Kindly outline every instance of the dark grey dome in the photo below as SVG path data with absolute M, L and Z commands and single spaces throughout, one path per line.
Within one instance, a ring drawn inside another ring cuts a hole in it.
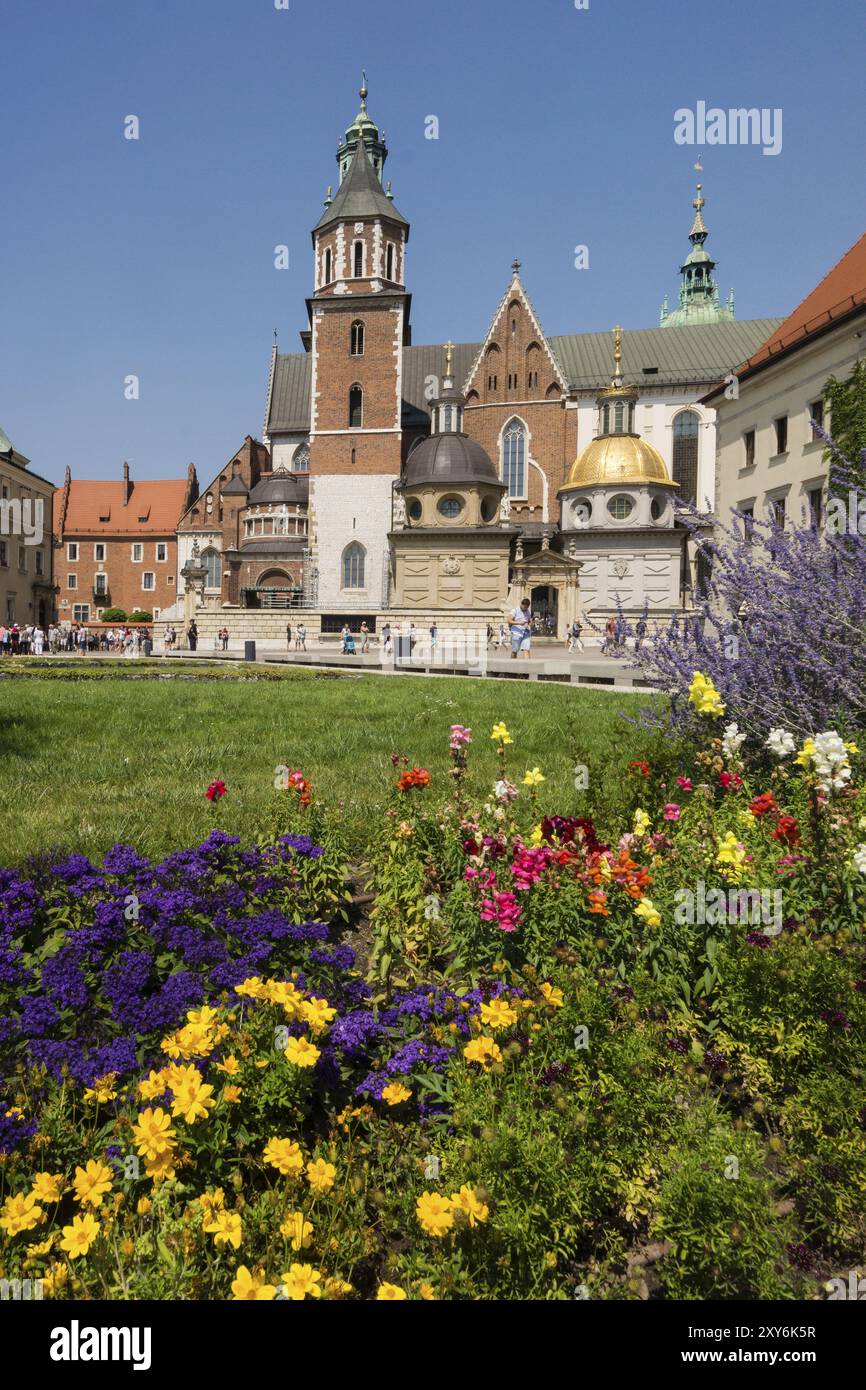
M 279 470 L 271 474 L 263 476 L 248 497 L 248 507 L 256 506 L 275 505 L 287 503 L 296 505 L 306 500 L 308 492 L 308 481 L 306 476 L 302 479 L 283 470 Z
M 503 486 L 494 465 L 482 446 L 464 434 L 442 433 L 430 437 L 414 448 L 408 460 L 402 484 L 404 488 L 428 483 L 454 484 L 482 483 Z

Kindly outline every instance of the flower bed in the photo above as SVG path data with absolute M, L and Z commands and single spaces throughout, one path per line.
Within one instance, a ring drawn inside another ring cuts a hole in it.
M 499 772 L 492 787 L 472 785 L 472 729 L 452 726 L 445 777 L 394 753 L 392 804 L 368 844 L 369 921 L 348 921 L 339 819 L 322 809 L 306 776 L 288 772 L 250 845 L 216 829 L 203 844 L 153 863 L 118 845 L 96 866 L 81 856 L 49 856 L 0 873 L 0 1261 L 3 1278 L 39 1280 L 44 1296 L 219 1299 L 666 1298 L 809 1297 L 862 1253 L 864 1237 L 866 973 L 862 924 L 866 892 L 866 820 L 861 811 L 859 750 L 827 729 L 795 743 L 785 729 L 772 729 L 759 757 L 743 762 L 744 740 L 709 678 L 696 673 L 691 699 L 705 736 L 688 757 L 672 744 L 668 763 L 622 760 L 631 803 L 626 824 L 609 824 L 576 770 L 574 806 L 546 805 L 544 769 L 519 764 L 519 732 L 493 725 Z M 232 788 L 216 780 L 207 791 L 215 814 Z

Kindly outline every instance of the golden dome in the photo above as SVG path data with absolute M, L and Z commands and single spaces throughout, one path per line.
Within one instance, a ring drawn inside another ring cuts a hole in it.
M 572 465 L 560 492 L 568 489 L 606 484 L 660 484 L 673 488 L 679 486 L 672 482 L 663 459 L 657 450 L 644 439 L 636 435 L 616 434 L 598 437 L 585 448 Z

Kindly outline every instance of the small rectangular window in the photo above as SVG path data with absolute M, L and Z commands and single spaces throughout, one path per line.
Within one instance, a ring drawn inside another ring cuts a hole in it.
M 104 572 L 99 572 L 94 577 L 94 593 L 98 596 L 105 597 L 108 592 L 108 575 Z
M 824 403 L 822 398 L 809 403 L 808 410 L 811 432 L 811 438 L 812 442 L 821 442 L 821 436 L 818 432 L 819 428 L 823 428 L 824 422 Z
M 75 604 L 73 607 L 73 621 L 77 623 L 87 623 L 90 619 L 90 604 Z
M 823 489 L 820 485 L 807 491 L 807 497 L 809 512 L 809 523 L 812 529 L 820 531 L 823 521 Z
M 77 590 L 77 574 L 73 573 L 67 574 L 67 584 L 66 586 L 68 590 Z
M 42 550 L 37 550 L 35 560 L 35 569 L 36 575 L 41 576 L 44 574 L 44 554 Z
M 778 529 L 784 529 L 786 520 L 786 499 L 783 497 L 769 499 L 769 503 L 772 522 Z
M 744 447 L 744 467 L 748 468 L 753 466 L 755 461 L 755 430 L 753 429 L 744 433 L 743 437 Z
M 788 442 L 788 420 L 787 416 L 782 416 L 774 421 L 774 425 L 776 440 L 776 455 L 787 452 Z
M 94 543 L 94 561 L 99 562 L 104 562 L 106 558 L 106 545 L 103 543 Z
M 167 561 L 168 556 L 167 543 L 156 543 L 156 560 L 163 563 Z
M 67 544 L 67 560 L 71 562 L 77 562 L 79 557 L 78 549 L 79 551 L 78 543 L 70 543 Z
M 143 559 L 143 550 L 144 548 L 142 543 L 132 543 L 131 550 L 131 559 L 133 563 L 140 563 Z
M 155 572 L 145 571 L 142 576 L 142 588 L 147 591 L 151 591 L 155 590 Z
M 0 541 L 0 566 L 4 567 L 8 567 L 8 559 L 7 542 L 3 541 Z
M 27 549 L 24 545 L 19 545 L 18 550 L 18 567 L 20 571 L 27 571 Z

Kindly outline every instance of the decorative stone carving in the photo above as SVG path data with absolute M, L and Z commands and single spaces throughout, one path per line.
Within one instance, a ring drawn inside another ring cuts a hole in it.
M 505 521 L 509 521 L 511 514 L 511 498 L 506 494 L 504 494 L 501 501 L 500 508 L 500 520 Z
M 395 492 L 394 501 L 394 525 L 401 527 L 405 526 L 407 517 L 405 500 L 401 494 Z
M 455 556 L 449 556 L 443 562 L 443 571 L 445 575 L 454 576 L 460 574 L 460 562 Z

